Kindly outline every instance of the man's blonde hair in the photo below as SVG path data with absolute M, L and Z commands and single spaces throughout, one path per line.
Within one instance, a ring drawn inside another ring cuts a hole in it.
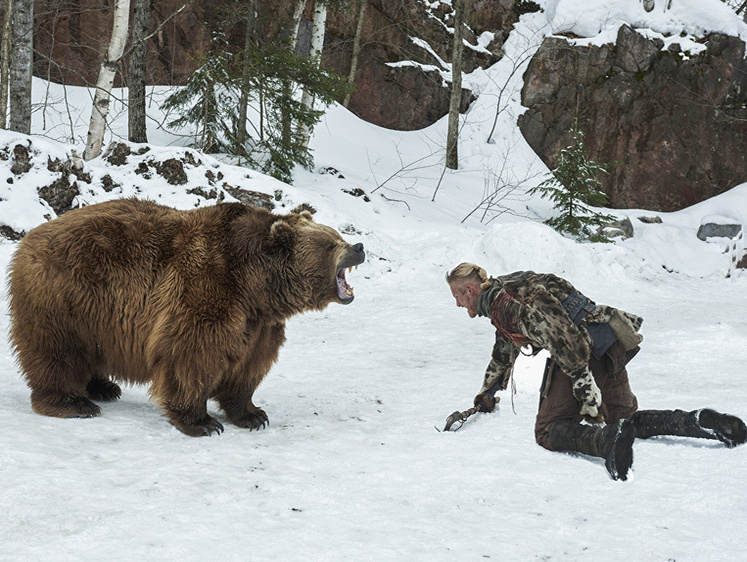
M 468 284 L 472 284 L 484 290 L 490 284 L 487 273 L 483 268 L 473 263 L 463 262 L 446 274 L 446 282 L 450 285 L 456 282 L 461 286 Z

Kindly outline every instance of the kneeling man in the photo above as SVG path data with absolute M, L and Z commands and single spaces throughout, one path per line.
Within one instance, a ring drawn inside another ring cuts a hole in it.
M 471 318 L 482 316 L 490 318 L 496 330 L 496 340 L 481 390 L 473 402 L 480 412 L 490 412 L 496 407 L 495 392 L 506 389 L 511 378 L 515 360 L 523 346 L 531 346 L 534 355 L 545 348 L 550 353 L 542 383 L 540 403 L 535 426 L 535 437 L 538 444 L 552 451 L 573 451 L 602 458 L 612 479 L 626 480 L 633 461 L 632 445 L 635 437 L 646 438 L 657 435 L 673 435 L 719 440 L 729 447 L 740 445 L 747 439 L 747 428 L 740 418 L 707 409 L 686 412 L 681 410 L 638 410 L 637 399 L 630 389 L 626 365 L 639 350 L 641 318 L 610 306 L 596 304 L 578 291 L 566 280 L 555 275 L 521 271 L 490 279 L 484 269 L 472 263 L 462 263 L 447 274 L 446 279 L 458 307 L 466 308 Z

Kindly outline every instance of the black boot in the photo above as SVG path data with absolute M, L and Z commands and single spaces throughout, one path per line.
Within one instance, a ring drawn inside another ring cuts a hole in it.
M 747 428 L 742 420 L 738 417 L 726 414 L 722 414 L 710 409 L 702 409 L 689 412 L 681 410 L 640 410 L 632 417 L 636 430 L 636 437 L 645 438 L 658 435 L 672 435 L 716 440 L 720 441 L 730 448 L 744 443 L 747 439 Z
M 633 454 L 632 445 L 635 438 L 635 428 L 630 420 L 624 419 L 614 424 L 603 427 L 582 425 L 572 420 L 558 420 L 552 424 L 549 434 L 550 444 L 555 451 L 573 451 L 605 459 L 605 465 L 611 477 L 615 480 L 626 480 L 628 472 L 633 463 Z

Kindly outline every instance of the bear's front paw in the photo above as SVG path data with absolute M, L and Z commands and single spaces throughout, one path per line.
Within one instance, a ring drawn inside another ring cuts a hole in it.
M 256 409 L 249 411 L 242 415 L 231 419 L 232 422 L 239 427 L 248 428 L 251 430 L 258 429 L 256 430 L 262 429 L 267 426 L 269 426 L 269 420 L 267 415 L 261 408 L 256 408 Z
M 204 418 L 196 422 L 190 422 L 173 419 L 169 420 L 175 427 L 187 435 L 194 437 L 209 436 L 214 433 L 219 434 L 224 431 L 223 425 L 217 420 L 209 416 L 205 416 Z
M 116 400 L 121 397 L 121 390 L 119 386 L 111 380 L 100 378 L 93 378 L 88 383 L 86 389 L 89 398 L 93 400 L 103 401 L 107 402 Z

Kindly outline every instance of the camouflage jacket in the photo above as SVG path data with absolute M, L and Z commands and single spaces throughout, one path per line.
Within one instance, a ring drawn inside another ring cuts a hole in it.
M 531 271 L 520 271 L 490 279 L 491 286 L 483 290 L 478 299 L 477 315 L 489 317 L 496 328 L 496 340 L 480 393 L 476 399 L 488 393 L 491 397 L 496 390 L 505 390 L 511 377 L 515 360 L 523 345 L 531 345 L 535 350 L 546 349 L 557 366 L 572 379 L 574 396 L 579 403 L 580 414 L 601 420 L 601 394 L 589 367 L 592 339 L 586 328 L 590 323 L 609 323 L 626 349 L 633 349 L 643 339 L 638 332 L 644 319 L 606 305 L 596 305 L 577 326 L 561 304 L 576 290 L 568 281 L 552 274 L 537 274 Z

